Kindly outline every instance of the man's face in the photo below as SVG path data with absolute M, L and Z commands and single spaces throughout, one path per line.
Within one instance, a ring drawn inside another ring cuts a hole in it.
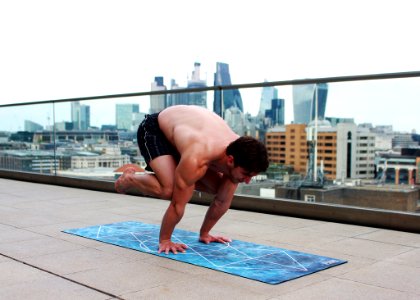
M 230 170 L 230 178 L 233 183 L 244 183 L 248 184 L 251 180 L 253 176 L 257 175 L 258 174 L 254 172 L 250 172 L 246 170 L 241 167 L 235 167 Z

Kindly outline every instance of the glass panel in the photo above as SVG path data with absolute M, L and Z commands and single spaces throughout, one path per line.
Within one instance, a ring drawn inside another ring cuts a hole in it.
M 136 141 L 137 126 L 144 117 L 149 105 L 147 97 L 135 97 L 67 102 L 58 104 L 56 109 L 58 122 L 56 123 L 57 141 L 57 155 L 63 162 L 62 166 L 58 172 L 59 176 L 114 180 L 119 168 L 128 163 L 137 163 L 143 166 L 143 160 L 138 153 Z
M 0 109 L 0 168 L 9 170 L 47 174 L 53 174 L 59 163 L 55 158 L 54 145 L 54 135 L 52 129 L 54 118 L 53 104 L 40 104 L 34 105 L 4 107 Z M 48 131 L 48 135 L 42 133 Z
M 278 86 L 275 90 L 266 87 L 260 89 L 260 97 L 253 97 L 262 101 L 248 102 L 255 117 L 257 104 L 271 101 L 272 107 L 266 111 L 264 122 L 257 118 L 258 127 L 263 128 L 267 124 L 265 140 L 271 164 L 266 174 L 267 180 L 258 176 L 250 185 L 240 184 L 237 193 L 239 193 L 322 203 L 331 203 L 418 213 L 420 146 L 419 124 L 417 120 L 420 94 L 420 79 L 415 78 L 346 82 L 314 85 Z M 284 113 L 285 124 L 272 118 L 282 119 Z M 247 94 L 241 90 L 241 94 Z
M 192 104 L 203 106 L 220 114 L 234 131 L 240 135 L 251 135 L 265 142 L 269 153 L 270 166 L 266 173 L 254 177 L 250 184 L 240 184 L 236 194 L 243 194 L 316 203 L 326 203 L 418 213 L 420 152 L 419 145 L 420 137 L 417 133 L 420 129 L 416 116 L 419 110 L 420 78 L 406 78 L 302 85 L 268 86 L 255 88 L 223 89 L 177 93 L 175 84 L 167 94 L 67 102 L 48 104 L 2 107 L 0 111 L 0 168 L 19 171 L 53 174 L 56 168 L 58 176 L 64 176 L 113 180 L 121 173 L 119 168 L 128 163 L 137 164 L 144 169 L 145 165 L 137 146 L 137 127 L 146 114 L 160 111 L 169 105 Z M 164 92 L 166 88 L 158 78 L 151 90 Z

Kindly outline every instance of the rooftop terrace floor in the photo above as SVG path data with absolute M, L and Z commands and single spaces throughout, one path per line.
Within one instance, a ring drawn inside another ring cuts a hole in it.
M 229 211 L 215 227 L 214 232 L 236 239 L 347 260 L 348 263 L 277 285 L 270 285 L 208 269 L 106 244 L 60 232 L 66 229 L 123 221 L 136 221 L 159 224 L 168 202 L 162 200 L 10 180 L 0 178 L 0 299 L 201 299 L 369 299 L 420 299 L 420 235 L 389 230 L 233 210 Z M 193 231 L 199 230 L 207 206 L 188 204 L 184 217 L 177 228 Z

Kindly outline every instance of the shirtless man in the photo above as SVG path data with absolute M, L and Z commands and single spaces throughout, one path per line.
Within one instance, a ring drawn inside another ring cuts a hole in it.
M 238 183 L 242 182 L 249 183 L 252 177 L 267 169 L 269 163 L 265 146 L 256 139 L 249 137 L 240 137 L 232 131 L 222 118 L 207 109 L 196 106 L 177 105 L 169 107 L 157 114 L 147 115 L 139 127 L 138 134 L 138 142 L 141 153 L 148 165 L 147 169 L 152 170 L 154 174 L 135 174 L 135 170 L 128 168 L 115 183 L 117 192 L 123 193 L 135 191 L 142 194 L 164 199 L 172 200 L 163 217 L 160 231 L 158 252 L 172 253 L 185 252 L 187 245 L 172 242 L 171 237 L 175 227 L 183 216 L 186 205 L 196 190 L 216 195 L 208 209 L 201 227 L 199 240 L 204 243 L 217 242 L 225 243 L 231 241 L 228 237 L 210 235 L 210 231 L 218 221 L 229 208 Z

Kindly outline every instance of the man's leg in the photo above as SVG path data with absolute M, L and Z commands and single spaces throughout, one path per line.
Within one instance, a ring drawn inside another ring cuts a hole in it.
M 176 162 L 171 155 L 164 155 L 156 158 L 149 162 L 150 167 L 154 170 L 154 174 L 135 174 L 134 169 L 128 168 L 115 183 L 116 190 L 120 193 L 138 193 L 164 199 L 171 199 L 172 195 L 174 180 L 174 175 L 176 166 Z

